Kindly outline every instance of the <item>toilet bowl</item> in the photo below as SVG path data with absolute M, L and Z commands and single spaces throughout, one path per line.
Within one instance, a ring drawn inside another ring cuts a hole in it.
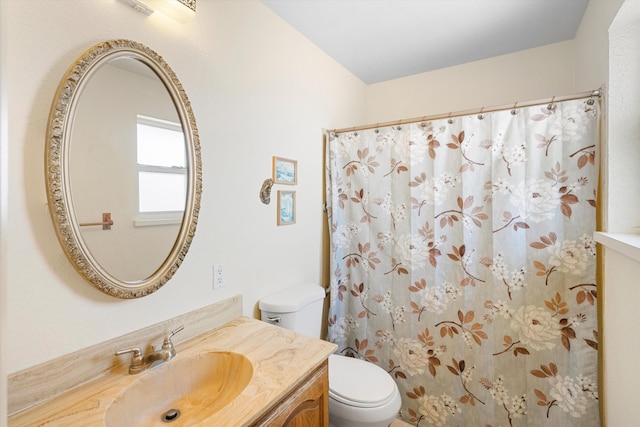
M 387 427 L 395 418 L 401 406 L 401 398 L 397 385 L 389 374 L 381 368 L 369 362 L 336 354 L 332 354 L 328 358 L 329 384 L 329 427 Z M 304 284 L 289 288 L 261 299 L 259 305 L 263 321 L 316 338 L 321 336 L 323 302 L 325 295 L 324 288 L 313 284 Z
M 329 422 L 331 427 L 387 427 L 395 418 L 401 405 L 401 398 L 397 385 L 386 371 L 374 364 L 361 360 L 333 354 L 329 356 Z

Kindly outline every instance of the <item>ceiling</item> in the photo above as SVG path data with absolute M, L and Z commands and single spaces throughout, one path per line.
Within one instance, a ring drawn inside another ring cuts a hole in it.
M 262 0 L 264 4 L 365 83 L 370 84 L 550 44 L 574 39 L 589 0 Z

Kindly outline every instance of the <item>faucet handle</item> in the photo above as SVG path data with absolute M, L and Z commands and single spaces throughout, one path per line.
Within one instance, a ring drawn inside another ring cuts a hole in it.
M 165 336 L 162 348 L 166 349 L 168 348 L 172 348 L 173 346 L 171 339 L 173 336 L 184 329 L 184 325 L 183 325 L 178 328 L 173 331 L 172 331 L 167 335 Z
M 143 363 L 142 352 L 140 348 L 139 347 L 135 347 L 133 348 L 125 349 L 116 351 L 113 355 L 118 356 L 129 353 L 133 353 L 133 355 L 131 361 L 131 366 L 134 366 L 139 365 Z

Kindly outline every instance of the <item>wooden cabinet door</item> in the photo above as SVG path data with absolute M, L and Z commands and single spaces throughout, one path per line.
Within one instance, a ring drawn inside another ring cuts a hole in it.
M 321 366 L 300 383 L 299 387 L 290 394 L 284 399 L 269 413 L 254 426 L 259 427 L 328 427 L 328 371 L 327 360 Z

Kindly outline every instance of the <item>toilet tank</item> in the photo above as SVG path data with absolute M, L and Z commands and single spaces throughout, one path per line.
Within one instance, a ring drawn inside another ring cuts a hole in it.
M 292 330 L 314 338 L 321 338 L 323 303 L 325 296 L 325 292 L 324 288 L 316 284 L 301 284 L 283 290 L 265 297 L 259 301 L 259 308 L 261 312 L 261 319 L 266 322 Z

